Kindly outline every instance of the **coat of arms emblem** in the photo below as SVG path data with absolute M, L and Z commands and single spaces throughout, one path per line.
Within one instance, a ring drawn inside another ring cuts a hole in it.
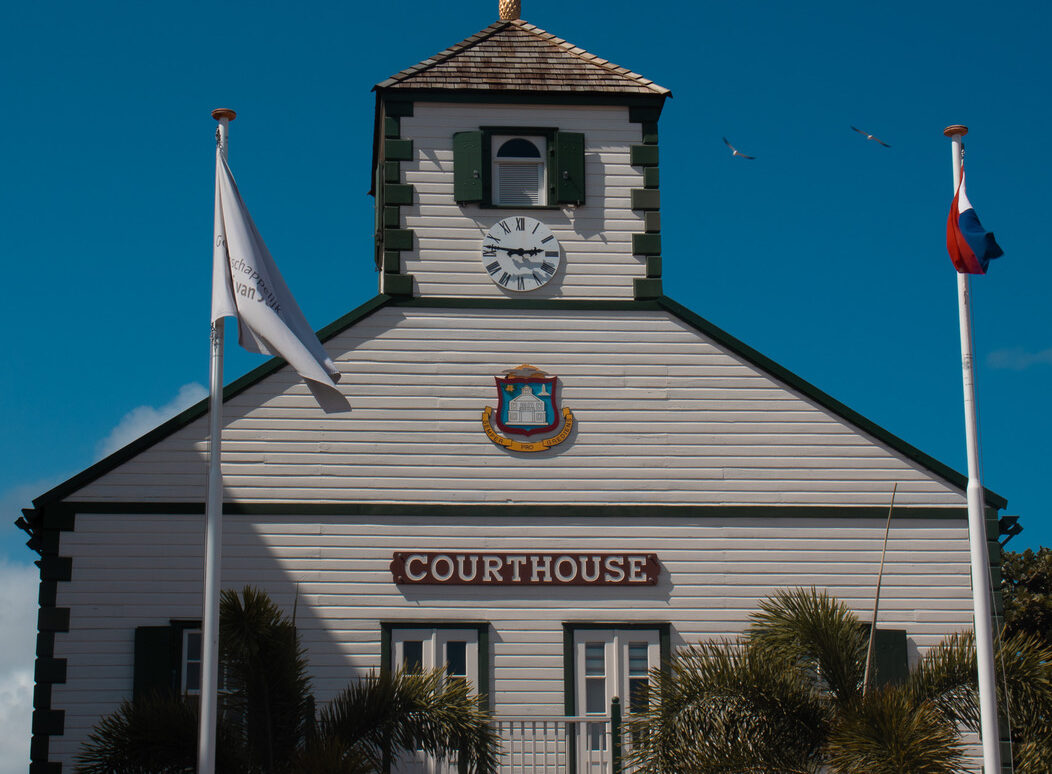
M 494 377 L 498 395 L 497 408 L 485 407 L 482 418 L 485 432 L 494 443 L 514 451 L 544 451 L 566 440 L 573 427 L 573 413 L 567 408 L 559 409 L 557 394 L 558 386 L 557 377 L 551 376 L 528 364 L 505 371 L 503 377 Z M 507 436 L 520 436 L 523 440 Z M 546 435 L 557 431 L 554 435 Z

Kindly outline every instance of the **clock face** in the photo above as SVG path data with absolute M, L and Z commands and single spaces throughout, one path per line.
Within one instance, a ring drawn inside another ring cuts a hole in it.
M 486 271 L 495 284 L 510 291 L 530 291 L 541 287 L 550 281 L 557 271 L 561 260 L 560 245 L 548 227 L 536 219 L 523 216 L 511 216 L 503 219 L 493 226 L 483 238 L 482 251 L 482 260 Z

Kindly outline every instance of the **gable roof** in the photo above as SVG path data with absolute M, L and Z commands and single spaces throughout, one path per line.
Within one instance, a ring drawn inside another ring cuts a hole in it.
M 666 297 L 648 301 L 572 301 L 484 299 L 405 299 L 379 295 L 318 332 L 319 339 L 327 341 L 385 307 L 400 306 L 470 308 L 599 310 L 622 311 L 656 310 L 664 311 L 797 392 L 884 444 L 931 473 L 963 491 L 967 485 L 967 478 L 856 412 L 800 377 L 776 363 L 685 307 Z M 33 505 L 37 511 L 58 503 L 140 453 L 206 414 L 209 400 L 205 399 L 133 442 L 35 499 Z M 225 387 L 223 401 L 228 401 L 287 365 L 281 358 L 273 358 Z M 987 507 L 1001 509 L 1007 504 L 1004 498 L 989 490 L 985 490 Z
M 611 93 L 670 97 L 670 91 L 642 76 L 601 58 L 520 19 L 495 22 L 478 33 L 435 55 L 376 84 L 376 90 L 424 89 L 429 90 L 475 90 L 509 92 Z

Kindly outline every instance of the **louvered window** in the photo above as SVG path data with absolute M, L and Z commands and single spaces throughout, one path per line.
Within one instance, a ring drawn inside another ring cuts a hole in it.
M 545 160 L 547 156 L 545 137 L 513 137 L 496 135 L 492 139 L 492 146 L 495 150 L 493 161 L 493 183 L 494 203 L 500 205 L 512 205 L 535 206 L 546 204 Z

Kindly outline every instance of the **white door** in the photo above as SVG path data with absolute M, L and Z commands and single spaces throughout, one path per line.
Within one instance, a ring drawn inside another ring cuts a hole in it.
M 417 629 L 393 629 L 392 634 L 392 668 L 420 673 L 432 670 L 437 666 L 444 666 L 447 680 L 468 680 L 474 691 L 478 691 L 478 631 L 473 629 L 439 628 L 421 628 Z M 441 762 L 419 751 L 410 755 L 403 755 L 394 763 L 393 770 L 397 774 L 445 774 L 457 771 L 455 759 Z
M 613 697 L 620 699 L 622 719 L 646 702 L 649 683 L 649 671 L 660 664 L 660 639 L 658 630 L 642 629 L 598 629 L 575 631 L 575 681 L 577 716 L 596 716 L 596 722 L 583 722 L 579 727 L 577 737 L 578 774 L 610 774 L 612 761 L 610 712 Z M 624 751 L 628 740 L 622 735 Z

